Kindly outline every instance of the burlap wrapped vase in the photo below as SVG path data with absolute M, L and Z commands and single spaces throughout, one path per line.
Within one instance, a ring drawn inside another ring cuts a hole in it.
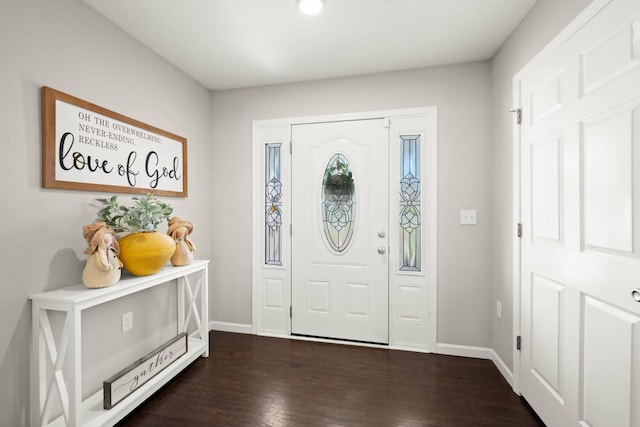
M 83 236 L 86 240 L 88 244 L 88 248 L 83 252 L 89 255 L 82 276 L 82 280 L 85 286 L 89 288 L 100 288 L 110 286 L 116 283 L 120 280 L 121 274 L 122 263 L 118 257 L 119 251 L 119 247 L 112 228 L 107 226 L 104 222 L 100 221 L 87 225 L 83 227 Z
M 193 260 L 193 253 L 196 249 L 195 244 L 187 237 L 193 230 L 193 226 L 191 222 L 185 221 L 178 217 L 174 217 L 169 220 L 169 224 L 167 234 L 174 239 L 176 246 L 175 252 L 170 259 L 171 263 L 175 266 L 182 266 L 190 264 Z

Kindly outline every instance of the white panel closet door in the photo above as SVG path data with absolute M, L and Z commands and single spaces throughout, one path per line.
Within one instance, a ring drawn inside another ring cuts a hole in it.
M 536 65 L 521 80 L 523 119 L 521 130 L 521 183 L 523 235 L 521 254 L 521 326 L 522 330 L 521 389 L 523 395 L 548 426 L 639 427 L 640 421 L 640 304 L 632 298 L 633 289 L 640 288 L 640 3 L 636 0 L 613 0 L 555 50 Z

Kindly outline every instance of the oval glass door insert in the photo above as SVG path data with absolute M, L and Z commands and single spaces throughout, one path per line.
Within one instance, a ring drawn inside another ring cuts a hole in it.
M 337 153 L 331 157 L 325 169 L 322 183 L 321 204 L 324 235 L 331 249 L 338 253 L 344 252 L 348 247 L 354 231 L 356 209 L 355 186 L 350 163 L 343 153 Z

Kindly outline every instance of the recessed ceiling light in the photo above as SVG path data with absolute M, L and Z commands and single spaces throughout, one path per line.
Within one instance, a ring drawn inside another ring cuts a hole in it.
M 325 0 L 298 0 L 298 6 L 301 12 L 307 15 L 316 15 L 322 10 L 324 6 Z

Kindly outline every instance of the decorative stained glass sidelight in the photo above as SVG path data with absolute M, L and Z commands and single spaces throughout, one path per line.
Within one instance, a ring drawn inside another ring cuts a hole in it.
M 325 169 L 322 183 L 321 204 L 324 235 L 328 244 L 335 252 L 342 253 L 347 249 L 353 235 L 356 210 L 355 186 L 350 164 L 345 155 L 338 152 L 331 157 Z
M 400 271 L 421 271 L 421 170 L 420 166 L 421 148 L 421 135 L 400 135 L 400 176 L 399 187 L 400 191 L 399 206 L 400 213 L 399 217 L 400 233 Z
M 282 246 L 282 190 L 281 163 L 282 143 L 271 143 L 265 145 L 265 234 L 265 264 L 282 266 L 281 248 Z

